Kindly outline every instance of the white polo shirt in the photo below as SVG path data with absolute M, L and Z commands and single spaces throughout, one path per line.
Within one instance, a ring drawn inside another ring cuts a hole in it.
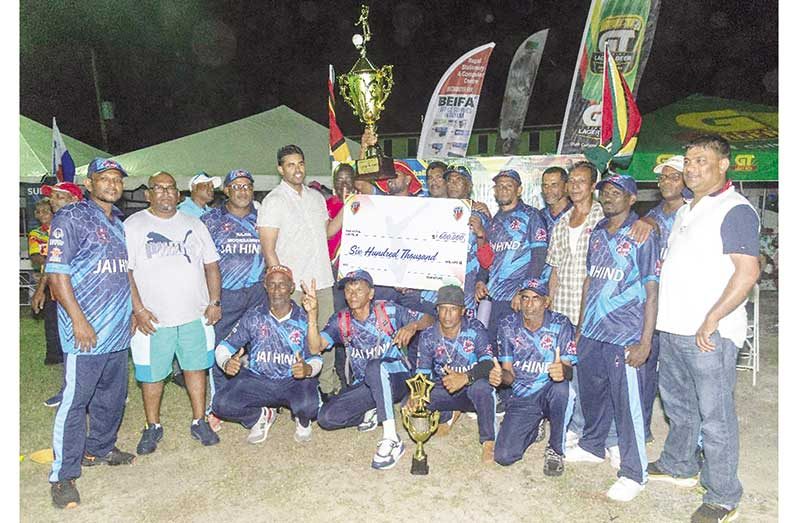
M 324 198 L 319 192 L 303 185 L 300 194 L 283 180 L 279 185 L 264 198 L 258 212 L 257 227 L 270 227 L 279 229 L 276 245 L 276 252 L 281 264 L 287 266 L 292 270 L 296 287 L 300 289 L 300 280 L 310 284 L 311 279 L 315 277 L 317 289 L 331 288 L 334 282 L 327 246 L 326 224 L 329 218 Z

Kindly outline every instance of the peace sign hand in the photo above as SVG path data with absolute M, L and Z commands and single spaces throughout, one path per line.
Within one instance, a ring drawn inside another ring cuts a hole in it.
M 310 289 L 303 280 L 299 283 L 303 292 L 302 305 L 308 314 L 315 316 L 318 312 L 318 301 L 316 295 L 316 282 L 314 277 L 311 281 Z

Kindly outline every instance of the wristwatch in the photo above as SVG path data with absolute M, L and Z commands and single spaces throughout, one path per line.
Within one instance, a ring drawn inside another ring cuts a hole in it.
M 221 305 L 221 304 L 220 300 L 217 300 L 212 302 L 208 305 L 213 306 L 220 307 Z

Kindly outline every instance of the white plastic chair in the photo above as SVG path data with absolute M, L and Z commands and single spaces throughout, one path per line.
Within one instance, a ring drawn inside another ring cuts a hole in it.
M 756 385 L 757 374 L 759 370 L 759 350 L 760 346 L 759 339 L 760 335 L 759 314 L 759 301 L 760 289 L 758 284 L 755 284 L 748 296 L 749 301 L 753 306 L 753 317 L 749 316 L 747 328 L 746 338 L 738 356 L 737 365 L 737 370 L 748 370 L 752 371 L 752 378 L 753 386 Z

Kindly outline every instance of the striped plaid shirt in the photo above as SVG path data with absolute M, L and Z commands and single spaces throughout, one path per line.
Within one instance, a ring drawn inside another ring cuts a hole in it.
M 557 268 L 558 286 L 552 302 L 551 309 L 567 316 L 575 326 L 579 321 L 583 282 L 587 275 L 586 261 L 590 235 L 596 225 L 604 216 L 601 205 L 594 199 L 590 211 L 586 219 L 584 227 L 577 242 L 576 252 L 571 252 L 569 240 L 569 225 L 570 217 L 574 210 L 573 207 L 564 213 L 552 230 L 546 262 L 551 266 Z

